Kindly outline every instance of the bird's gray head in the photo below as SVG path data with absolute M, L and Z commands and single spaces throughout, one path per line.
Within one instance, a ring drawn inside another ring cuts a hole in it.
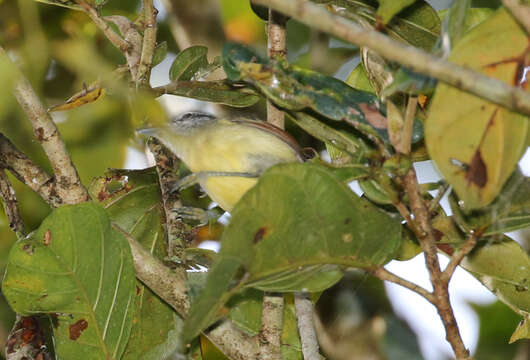
M 171 121 L 170 126 L 175 132 L 182 134 L 186 134 L 200 128 L 203 128 L 216 122 L 217 118 L 213 115 L 201 112 L 187 112 L 176 117 Z

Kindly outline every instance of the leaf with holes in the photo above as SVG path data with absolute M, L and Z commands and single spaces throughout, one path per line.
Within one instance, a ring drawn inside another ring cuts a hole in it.
M 18 313 L 25 315 L 44 313 L 50 316 L 54 325 L 54 335 L 57 355 L 63 359 L 120 359 L 128 340 L 132 323 L 134 295 L 135 289 L 134 284 L 135 276 L 131 253 L 127 240 L 110 226 L 110 221 L 104 209 L 92 202 L 78 205 L 67 205 L 57 209 L 43 221 L 39 229 L 27 238 L 19 241 L 13 246 L 10 253 L 2 290 L 11 307 Z
M 359 198 L 339 179 L 323 165 L 307 164 L 286 164 L 273 167 L 260 177 L 258 184 L 247 192 L 233 210 L 231 221 L 222 236 L 222 247 L 209 273 L 203 291 L 193 304 L 183 332 L 189 340 L 218 317 L 218 312 L 231 295 L 243 287 L 250 287 L 268 291 L 302 291 L 315 292 L 324 290 L 340 279 L 342 274 L 341 267 L 365 267 L 382 265 L 394 257 L 399 248 L 401 240 L 401 222 L 382 212 L 367 201 Z M 242 278 L 237 278 L 238 271 Z
M 528 118 L 447 85 L 440 84 L 433 99 L 426 125 L 426 142 L 429 153 L 444 176 L 452 186 L 467 210 L 480 208 L 492 203 L 513 171 L 524 150 L 528 127 Z M 506 10 L 501 8 L 496 14 L 476 27 L 461 39 L 453 51 L 450 60 L 454 62 L 484 73 L 514 86 L 526 87 L 526 76 L 524 70 L 528 65 L 529 57 L 528 37 Z
M 143 170 L 112 170 L 106 173 L 104 177 L 95 179 L 90 187 L 92 197 L 99 200 L 109 215 L 112 221 L 128 232 L 157 258 L 164 259 L 167 255 L 164 232 L 162 221 L 163 216 L 157 172 L 153 168 Z M 173 309 L 139 281 L 136 281 L 136 289 L 133 310 L 133 324 L 129 341 L 121 360 L 133 360 L 138 359 L 151 360 L 165 359 L 174 352 L 179 343 L 178 329 L 182 322 Z

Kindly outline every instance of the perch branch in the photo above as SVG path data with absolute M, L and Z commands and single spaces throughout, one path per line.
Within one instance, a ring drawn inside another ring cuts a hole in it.
M 509 10 L 512 15 L 524 28 L 529 35 L 530 33 L 530 6 L 525 4 L 520 0 L 502 0 L 503 5 Z
M 177 45 L 180 50 L 186 49 L 192 45 L 192 42 L 188 33 L 186 29 L 179 18 L 177 13 L 174 10 L 173 3 L 172 5 L 171 0 L 161 0 L 162 3 L 167 13 L 170 30 L 175 41 Z
M 284 298 L 282 294 L 265 293 L 262 305 L 261 328 L 258 336 L 259 340 L 259 344 L 260 358 L 266 360 L 281 360 L 281 337 L 283 321 Z
M 424 288 L 420 286 L 398 276 L 382 267 L 377 267 L 369 270 L 373 275 L 382 280 L 388 281 L 402 286 L 420 295 L 433 304 L 435 303 L 434 295 L 430 292 Z
M 55 124 L 46 109 L 43 105 L 29 82 L 15 65 L 12 71 L 16 71 L 17 81 L 15 85 L 14 92 L 15 97 L 30 121 L 37 139 L 43 148 L 52 166 L 55 176 L 57 194 L 65 204 L 73 204 L 89 200 L 89 196 L 87 191 L 82 184 L 76 169 L 73 164 L 69 154 Z M 0 55 L 9 59 L 3 48 L 0 46 Z
M 302 352 L 304 360 L 318 360 L 322 359 L 319 350 L 319 345 L 313 320 L 314 311 L 312 302 L 307 293 L 294 293 L 294 299 L 299 333 L 302 346 Z
M 105 35 L 110 42 L 123 53 L 125 53 L 129 50 L 130 44 L 112 29 L 108 23 L 101 17 L 97 9 L 90 4 L 84 0 L 75 0 L 76 2 L 91 19 L 96 25 Z
M 187 241 L 191 241 L 190 236 L 191 230 L 188 225 L 179 219 L 174 209 L 182 206 L 178 192 L 171 192 L 172 188 L 178 178 L 174 170 L 178 168 L 180 160 L 166 148 L 155 138 L 148 139 L 148 146 L 154 157 L 156 162 L 156 169 L 158 174 L 166 220 L 166 224 L 168 240 L 168 257 L 173 258 L 182 259 L 183 254 Z
M 356 45 L 369 48 L 388 60 L 397 62 L 415 72 L 436 78 L 450 85 L 463 90 L 512 110 L 525 114 L 530 116 L 530 94 L 521 89 L 509 85 L 503 82 L 472 70 L 443 60 L 415 47 L 393 40 L 379 32 L 372 29 L 365 29 L 354 22 L 340 16 L 332 14 L 323 7 L 304 0 L 251 0 L 255 3 L 270 7 L 314 28 L 331 34 Z
M 423 250 L 426 264 L 429 274 L 431 283 L 433 287 L 434 304 L 442 320 L 446 333 L 446 338 L 458 359 L 470 359 L 469 353 L 462 340 L 451 305 L 448 290 L 448 282 L 444 281 L 438 260 L 436 242 L 432 226 L 431 227 L 430 216 L 426 204 L 420 193 L 416 175 L 414 168 L 411 168 L 403 180 L 407 194 L 409 197 L 411 210 L 415 218 L 414 221 L 418 223 L 420 232 L 416 234 Z
M 56 184 L 53 178 L 49 175 L 41 168 L 30 160 L 27 156 L 16 148 L 4 135 L 0 133 L 0 167 L 7 169 L 18 179 L 37 193 L 52 207 L 59 207 L 62 203 L 61 198 L 57 195 Z
M 156 31 L 157 33 L 156 20 L 157 11 L 153 5 L 153 0 L 143 0 L 143 7 L 145 23 L 143 38 L 142 50 L 140 60 L 137 79 L 140 85 L 149 86 L 149 82 L 151 71 L 153 54 L 156 44 Z
M 4 208 L 5 213 L 8 219 L 10 228 L 15 232 L 18 239 L 24 237 L 24 224 L 21 217 L 19 210 L 15 192 L 4 170 L 5 169 L 0 169 L 0 196 L 2 200 Z
M 270 59 L 281 58 L 285 58 L 287 50 L 286 47 L 286 23 L 287 19 L 281 14 L 269 8 L 268 15 L 267 31 L 268 45 L 268 55 Z M 268 122 L 282 129 L 284 128 L 285 117 L 283 112 L 279 110 L 268 98 L 267 103 L 267 122 Z

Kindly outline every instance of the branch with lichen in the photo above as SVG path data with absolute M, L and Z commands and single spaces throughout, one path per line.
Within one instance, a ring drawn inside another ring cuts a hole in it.
M 142 48 L 139 67 L 138 68 L 137 81 L 138 81 L 137 85 L 149 86 L 149 82 L 151 71 L 153 54 L 156 44 L 156 32 L 157 34 L 156 19 L 157 11 L 153 5 L 153 0 L 143 0 L 144 30 Z
M 28 186 L 37 193 L 52 207 L 59 207 L 62 203 L 62 199 L 58 196 L 56 183 L 53 178 L 24 154 L 15 147 L 4 135 L 0 133 L 0 167 L 7 169 L 19 180 Z
M 14 89 L 14 95 L 28 118 L 33 128 L 34 134 L 37 140 L 41 145 L 49 160 L 53 170 L 55 177 L 57 196 L 66 204 L 73 204 L 89 200 L 89 196 L 86 189 L 82 184 L 77 171 L 66 148 L 65 144 L 60 135 L 56 125 L 36 94 L 29 82 L 14 64 L 12 68 L 16 73 L 16 81 Z M 8 61 L 9 58 L 2 47 L 0 47 L 0 57 L 5 57 Z
M 318 360 L 322 359 L 319 349 L 319 345 L 314 324 L 313 315 L 314 317 L 314 307 L 312 302 L 307 293 L 295 293 L 294 298 L 298 327 L 302 348 L 302 352 L 304 360 Z
M 328 33 L 353 44 L 371 49 L 387 60 L 394 61 L 408 68 L 414 72 L 430 76 L 450 85 L 522 114 L 530 115 L 530 94 L 522 89 L 511 86 L 503 82 L 459 65 L 454 64 L 414 47 L 392 39 L 376 30 L 364 28 L 349 19 L 333 14 L 323 7 L 306 0 L 252 0 L 252 2 L 272 8 L 301 22 L 315 29 Z
M 2 201 L 4 207 L 4 211 L 6 215 L 11 229 L 17 236 L 17 238 L 22 238 L 24 235 L 24 224 L 21 217 L 19 210 L 15 192 L 3 168 L 0 168 L 0 197 Z

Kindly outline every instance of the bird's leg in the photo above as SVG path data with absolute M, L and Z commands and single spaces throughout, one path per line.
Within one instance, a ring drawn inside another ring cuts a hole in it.
M 198 172 L 190 174 L 176 181 L 171 190 L 171 192 L 179 191 L 186 188 L 194 185 L 210 177 L 235 177 L 256 178 L 261 175 L 257 173 L 236 172 L 206 171 L 202 172 Z M 205 210 L 200 208 L 184 206 L 172 209 L 172 212 L 176 213 L 178 217 L 182 219 L 198 221 L 200 225 L 202 225 L 213 222 L 220 216 L 218 213 L 212 210 Z

